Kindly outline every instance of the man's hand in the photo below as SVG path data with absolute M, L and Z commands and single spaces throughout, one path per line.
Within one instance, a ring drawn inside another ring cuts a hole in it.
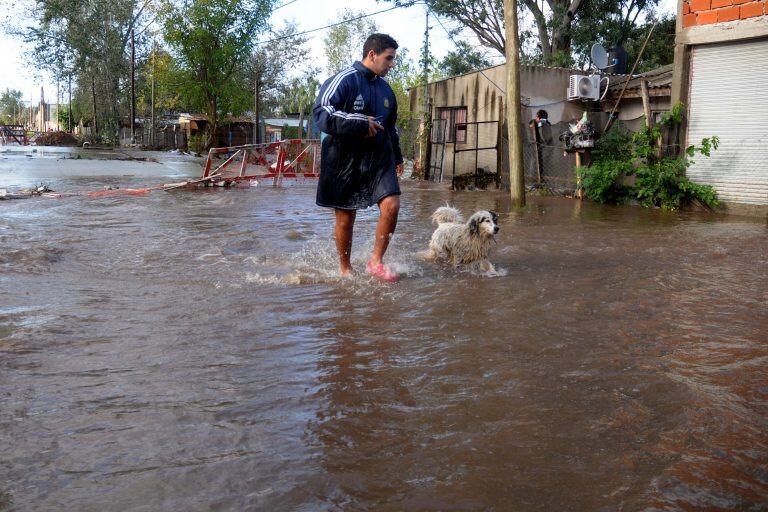
M 375 137 L 377 130 L 384 130 L 384 126 L 377 122 L 375 117 L 372 116 L 368 116 L 368 133 L 367 137 Z
M 398 177 L 402 177 L 404 170 L 404 166 L 402 163 L 396 165 L 396 173 Z

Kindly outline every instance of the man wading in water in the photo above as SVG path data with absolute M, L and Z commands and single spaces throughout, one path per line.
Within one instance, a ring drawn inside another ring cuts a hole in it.
M 380 210 L 374 247 L 366 268 L 366 273 L 389 282 L 397 280 L 397 274 L 382 261 L 396 226 L 400 205 L 398 177 L 402 175 L 403 168 L 399 137 L 395 124 L 397 117 L 397 105 L 394 93 L 388 83 L 382 79 L 394 66 L 398 43 L 387 34 L 371 34 L 364 44 L 362 60 L 328 79 L 321 88 L 313 109 L 314 121 L 326 135 L 322 143 L 322 160 L 316 200 L 318 206 L 335 208 L 335 224 L 334 233 L 340 261 L 340 273 L 345 276 L 352 273 L 351 256 L 353 229 L 357 211 L 378 204 Z

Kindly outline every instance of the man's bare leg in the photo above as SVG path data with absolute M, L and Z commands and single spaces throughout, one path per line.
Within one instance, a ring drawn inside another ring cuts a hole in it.
M 400 197 L 397 195 L 390 195 L 379 201 L 380 215 L 377 223 L 375 243 L 370 260 L 371 265 L 377 265 L 382 263 L 383 258 L 396 227 L 400 205 Z
M 356 214 L 356 210 L 345 210 L 335 209 L 336 220 L 334 231 L 335 241 L 340 263 L 340 275 L 345 276 L 350 275 L 352 271 L 351 260 L 351 252 L 352 246 L 353 230 Z

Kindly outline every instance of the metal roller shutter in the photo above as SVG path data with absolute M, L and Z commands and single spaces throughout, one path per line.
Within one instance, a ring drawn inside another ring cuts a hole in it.
M 693 182 L 712 185 L 716 190 L 721 200 L 729 202 L 768 205 L 768 39 L 735 43 L 698 46 L 692 49 L 688 144 L 699 145 L 702 138 L 717 135 L 720 139 L 719 149 L 709 158 L 702 156 L 694 157 L 695 162 L 688 170 L 687 175 Z

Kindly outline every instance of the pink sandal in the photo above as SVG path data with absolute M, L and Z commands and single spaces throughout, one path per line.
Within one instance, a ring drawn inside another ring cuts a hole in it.
M 388 282 L 395 282 L 398 278 L 398 274 L 388 266 L 382 263 L 374 265 L 369 261 L 366 266 L 366 273 L 383 281 Z

